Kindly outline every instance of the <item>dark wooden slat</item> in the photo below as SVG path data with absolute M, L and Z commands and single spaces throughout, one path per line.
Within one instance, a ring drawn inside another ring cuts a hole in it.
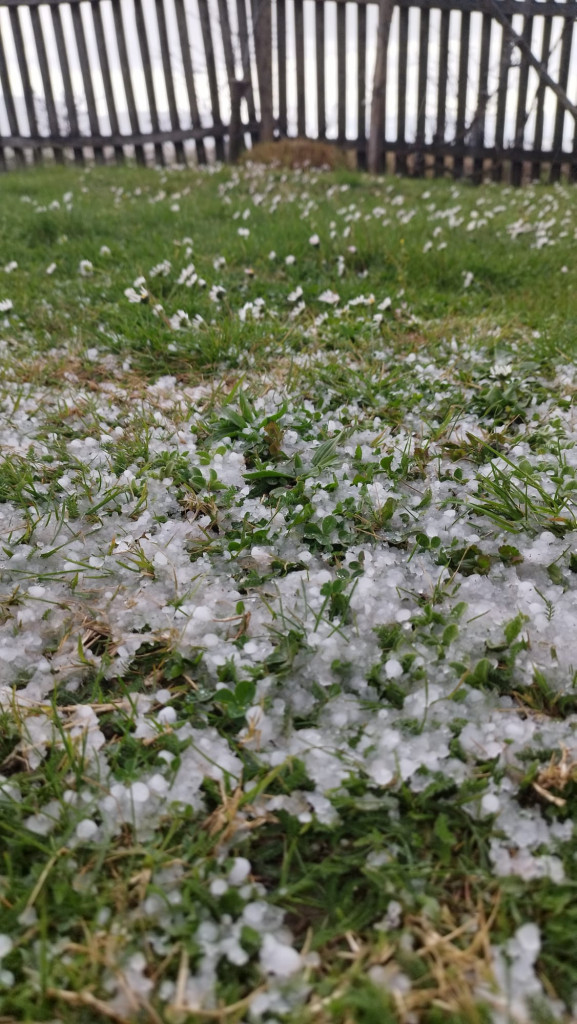
M 391 27 L 394 10 L 394 0 L 383 0 L 379 5 L 375 41 L 375 62 L 371 95 L 370 122 L 367 152 L 367 167 L 370 174 L 378 174 L 386 170 L 386 162 L 384 146 L 387 96 L 387 83 L 388 55 Z
M 495 138 L 495 149 L 497 153 L 504 148 L 504 129 L 507 94 L 507 88 L 511 57 L 511 46 L 506 32 L 503 27 L 500 57 L 500 65 L 498 87 Z M 492 171 L 492 177 L 494 181 L 502 181 L 502 170 L 501 161 L 497 159 L 494 164 Z
M 461 14 L 460 50 L 457 104 L 456 135 L 457 140 L 464 141 L 466 129 L 465 119 L 466 113 L 467 84 L 469 60 L 470 18 L 470 14 L 466 12 Z M 454 177 L 461 177 L 463 172 L 463 158 L 456 155 L 453 168 Z
M 279 134 L 284 137 L 287 133 L 287 100 L 286 77 L 286 9 L 285 0 L 276 0 L 276 34 L 278 86 L 278 98 L 279 112 L 278 116 Z M 316 8 L 317 13 L 322 10 L 324 19 L 324 4 Z
M 112 147 L 131 144 L 143 145 L 152 143 L 159 144 L 169 143 L 175 140 L 182 141 L 223 137 L 229 132 L 227 126 L 181 129 L 176 132 L 172 130 L 160 130 L 156 132 L 140 132 L 135 135 L 100 135 L 96 136 L 80 134 L 61 137 L 59 141 L 66 147 L 83 146 L 92 148 L 96 146 L 105 147 Z M 12 148 L 16 146 L 29 149 L 34 147 L 47 148 L 52 148 L 53 142 L 49 137 L 39 135 L 33 136 L 18 136 L 3 137 L 2 142 L 4 146 Z M 247 126 L 249 131 L 258 131 L 258 122 L 249 122 Z
M 572 148 L 572 154 L 571 163 L 569 169 L 569 181 L 574 185 L 577 181 L 577 122 L 576 120 L 573 127 Z
M 192 128 L 200 128 L 200 119 L 191 56 L 191 51 L 184 4 L 184 0 L 174 0 L 180 47 L 191 117 Z M 203 140 L 199 138 L 196 143 L 196 153 L 199 164 L 206 164 L 206 153 Z
M 156 133 L 160 131 L 158 115 L 153 80 L 150 53 L 142 5 L 142 0 L 133 0 L 134 4 L 137 33 L 141 58 L 143 69 L 152 130 Z M 165 162 L 163 148 L 161 144 L 155 144 L 155 160 L 163 167 Z
M 304 47 L 304 29 L 303 0 L 294 0 L 294 16 L 295 38 L 296 62 L 297 108 L 297 135 L 304 136 L 306 132 L 305 93 L 305 70 Z
M 218 0 L 218 7 L 221 36 L 229 86 L 236 79 L 235 61 L 227 0 Z
M 409 13 L 407 8 L 403 8 L 399 12 L 398 76 L 397 99 L 398 106 L 397 123 L 397 143 L 405 144 L 406 120 L 407 74 L 408 46 L 408 19 Z M 406 174 L 407 170 L 406 154 L 401 148 L 395 158 L 395 168 L 397 173 Z
M 479 79 L 477 99 L 477 106 L 471 133 L 471 144 L 476 147 L 483 147 L 485 135 L 486 111 L 489 96 L 488 91 L 488 74 L 492 20 L 490 16 L 485 14 L 482 19 L 481 44 L 479 71 Z M 476 183 L 481 183 L 483 176 L 483 158 L 475 158 L 473 166 L 473 178 Z
M 558 81 L 562 90 L 566 93 L 569 75 L 569 70 L 574 22 L 567 19 L 564 25 L 562 39 Z M 554 153 L 560 154 L 562 150 L 563 132 L 565 110 L 558 100 L 556 109 L 553 140 L 553 149 Z M 560 180 L 561 168 L 561 161 L 554 160 L 550 170 L 550 180 L 554 182 Z
M 132 135 L 136 136 L 140 133 L 140 129 L 134 95 L 127 50 L 126 39 L 120 4 L 122 0 L 111 0 L 117 45 L 125 95 Z M 135 155 L 137 163 L 141 165 L 145 165 L 145 157 L 142 145 L 135 145 Z
M 209 12 L 207 0 L 198 0 L 198 5 L 200 17 L 210 95 L 213 123 L 215 127 L 222 127 L 222 121 L 220 109 L 219 92 L 213 43 Z M 216 138 L 215 149 L 218 161 L 224 161 L 224 145 L 222 136 Z
M 240 79 L 233 79 L 230 83 L 230 98 L 231 108 L 229 132 L 228 159 L 230 163 L 236 163 L 245 148 L 244 133 L 241 114 L 241 103 L 246 87 L 245 82 Z
M 415 163 L 415 170 L 417 174 L 422 175 L 425 169 L 424 162 L 424 155 L 420 152 L 425 140 L 425 122 L 428 64 L 429 40 L 429 24 L 430 12 L 423 9 L 420 13 L 419 40 L 419 61 L 417 91 L 417 124 L 416 135 L 417 151 Z
M 99 59 L 111 131 L 114 134 L 119 134 L 119 124 L 111 77 L 105 37 L 99 0 L 91 0 L 92 13 Z M 124 150 L 120 147 L 115 147 L 115 155 L 117 163 L 124 163 Z
M 447 90 L 450 12 L 442 10 L 440 25 L 438 81 L 436 129 L 433 140 L 440 144 L 445 141 L 446 121 L 446 102 Z M 440 152 L 435 158 L 435 176 L 442 176 L 444 172 L 444 161 L 443 156 Z
M 69 132 L 71 136 L 79 136 L 79 131 L 75 100 L 72 85 L 70 69 L 59 7 L 53 6 L 51 10 L 52 21 L 63 84 Z M 82 144 L 74 147 L 74 158 L 76 163 L 80 165 L 84 162 Z
M 60 133 L 48 63 L 46 48 L 39 11 L 36 6 L 29 10 L 35 42 L 37 57 L 41 75 L 49 130 L 52 138 L 57 138 Z M 63 150 L 55 145 L 54 150 L 54 158 L 57 163 L 63 163 Z
M 24 47 L 22 31 L 17 8 L 11 7 L 9 12 L 14 43 L 22 84 L 30 134 L 38 135 L 38 128 L 29 73 L 27 60 Z M 33 158 L 35 163 L 39 163 L 41 159 L 41 153 L 39 149 L 34 149 Z
M 13 136 L 18 136 L 20 132 L 12 90 L 8 73 L 8 69 L 1 32 L 0 35 L 0 83 L 2 90 L 10 131 Z M 18 167 L 24 164 L 24 151 L 20 148 L 14 146 L 16 163 Z
M 537 102 L 535 126 L 535 132 L 532 147 L 534 151 L 541 149 L 542 144 L 544 121 L 544 109 L 545 83 L 540 80 L 536 98 Z M 543 31 L 541 55 L 541 62 L 546 68 L 548 65 L 551 41 L 552 23 L 550 19 L 547 19 L 543 27 Z M 534 159 L 531 166 L 531 175 L 532 179 L 539 179 L 541 174 L 541 169 L 540 162 Z
M 526 112 L 529 68 L 528 63 L 521 54 L 521 58 L 517 96 L 517 104 L 515 124 L 515 143 L 517 147 L 523 148 L 523 139 L 527 117 L 527 110 Z M 511 170 L 511 181 L 513 185 L 518 186 L 522 184 L 523 164 L 520 160 L 513 163 Z M 522 36 L 529 47 L 531 42 L 533 23 L 532 18 L 525 18 L 523 23 Z
M 239 36 L 243 74 L 243 79 L 248 85 L 245 91 L 249 120 L 253 122 L 256 118 L 250 54 L 250 38 L 249 33 L 246 0 L 237 0 L 237 14 L 239 30 Z M 252 143 L 258 142 L 258 134 L 251 133 Z
M 86 41 L 80 7 L 77 3 L 70 6 L 83 83 L 91 134 L 97 137 L 100 133 L 100 127 L 97 114 Z M 97 146 L 94 150 L 94 156 L 97 163 L 104 163 L 104 153 L 102 148 Z
M 540 161 L 544 163 L 551 163 L 555 155 L 552 150 L 541 150 L 528 152 L 511 146 L 499 151 L 494 147 L 472 147 L 466 143 L 445 142 L 438 145 L 431 142 L 424 145 L 423 149 L 426 155 L 435 155 L 438 151 L 444 156 L 453 157 L 457 155 L 470 158 L 480 158 L 484 160 L 500 161 L 504 164 L 509 164 L 517 160 L 525 161 L 533 155 Z M 400 144 L 393 140 L 385 142 L 383 147 L 387 152 L 400 153 L 406 156 L 414 155 L 416 151 L 416 142 L 407 142 Z M 574 158 L 574 153 L 566 152 L 561 164 L 568 167 Z M 347 147 L 352 147 L 356 145 L 356 141 L 347 142 Z
M 324 4 L 318 3 L 315 10 L 315 34 L 316 56 L 316 80 L 317 102 L 317 132 L 319 139 L 326 139 L 326 108 L 325 85 L 325 11 Z M 284 9 L 284 0 L 282 0 L 283 5 Z
M 358 102 L 357 111 L 357 164 L 362 169 L 366 169 L 366 156 L 365 152 L 366 136 L 366 47 L 367 43 L 366 20 L 366 7 L 358 5 L 357 10 L 357 98 Z
M 272 80 L 272 16 L 270 0 L 253 0 L 252 6 L 253 14 L 253 32 L 257 67 L 261 126 L 260 137 L 261 141 L 272 141 L 274 124 L 273 111 Z
M 156 14 L 164 78 L 168 104 L 170 121 L 173 130 L 180 130 L 180 124 L 175 92 L 166 20 L 164 8 L 164 0 L 156 0 Z M 175 154 L 177 162 L 181 164 L 186 163 L 184 150 L 182 142 L 177 141 L 175 145 Z
M 346 139 L 346 93 L 347 89 L 346 72 L 346 9 L 345 5 L 338 5 L 337 10 L 337 134 L 338 142 L 342 144 Z

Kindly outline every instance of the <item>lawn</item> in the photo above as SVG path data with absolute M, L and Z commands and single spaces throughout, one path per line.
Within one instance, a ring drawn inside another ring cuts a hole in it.
M 0 526 L 0 1022 L 227 1024 L 504 1024 L 570 1022 L 577 1011 L 577 544 L 575 495 L 577 487 L 577 192 L 567 186 L 512 188 L 368 177 L 349 171 L 287 170 L 250 166 L 223 170 L 49 169 L 8 174 L 0 179 Z

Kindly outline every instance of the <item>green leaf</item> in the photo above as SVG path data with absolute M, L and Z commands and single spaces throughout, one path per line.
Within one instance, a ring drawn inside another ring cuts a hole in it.
M 277 468 L 273 469 L 263 469 L 243 474 L 243 478 L 247 481 L 272 480 L 295 481 L 295 473 Z
M 230 704 L 236 704 L 236 698 L 235 694 L 227 688 L 222 688 L 215 692 L 215 698 L 219 703 Z
M 553 563 L 546 567 L 549 577 L 553 584 L 563 586 L 567 583 L 561 569 L 557 563 Z
M 338 446 L 344 439 L 344 431 L 341 431 L 338 435 L 321 443 L 315 450 L 311 459 L 311 465 L 318 469 L 326 468 L 335 462 L 336 451 Z
M 482 658 L 477 663 L 471 677 L 471 681 L 478 685 L 483 685 L 487 683 L 491 667 L 490 661 L 486 658 Z
M 520 612 L 516 617 L 508 622 L 504 627 L 504 633 L 506 641 L 509 645 L 514 641 L 521 631 L 525 622 L 527 621 L 527 616 L 525 616 Z
M 500 546 L 498 550 L 499 555 L 504 564 L 511 565 L 521 564 L 524 560 L 518 549 L 514 546 L 505 544 Z
M 444 629 L 441 642 L 443 646 L 448 646 L 458 638 L 459 632 L 459 628 L 455 623 L 451 623 Z
M 456 838 L 453 832 L 450 831 L 448 817 L 445 813 L 441 813 L 437 817 L 434 828 L 434 833 L 444 846 L 451 846 L 456 842 Z
M 244 392 L 239 392 L 239 402 L 240 408 L 245 420 L 249 423 L 255 419 L 255 410 Z
M 420 503 L 416 507 L 417 511 L 418 510 L 426 509 L 431 504 L 432 498 L 432 491 L 429 487 L 425 493 Z
M 392 517 L 397 506 L 397 502 L 393 497 L 388 497 L 379 512 L 379 516 L 382 523 L 388 522 Z
M 235 688 L 234 695 L 237 702 L 241 705 L 250 705 L 254 699 L 256 691 L 256 686 L 253 680 L 241 680 Z
M 336 518 L 332 515 L 328 515 L 322 522 L 322 531 L 323 535 L 328 536 L 333 530 L 337 528 L 338 522 Z

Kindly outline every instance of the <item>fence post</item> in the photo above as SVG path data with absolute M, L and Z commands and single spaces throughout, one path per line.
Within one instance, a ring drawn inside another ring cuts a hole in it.
M 379 16 L 377 36 L 377 49 L 371 107 L 370 130 L 368 149 L 368 169 L 370 173 L 375 174 L 382 170 L 384 165 L 384 127 L 387 57 L 387 53 L 393 8 L 393 0 L 380 0 L 379 7 Z
M 240 79 L 234 79 L 230 83 L 231 112 L 229 134 L 229 163 L 236 163 L 241 153 L 245 149 L 244 140 L 244 136 L 241 115 L 241 100 L 246 94 L 247 88 L 251 85 L 246 80 Z
M 260 108 L 260 126 L 259 141 L 268 142 L 273 140 L 274 132 L 272 85 L 272 35 L 271 0 L 255 0 L 253 7 L 253 21 L 255 52 L 257 67 Z

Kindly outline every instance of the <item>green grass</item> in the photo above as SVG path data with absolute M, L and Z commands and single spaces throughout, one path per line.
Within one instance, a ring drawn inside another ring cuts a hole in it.
M 495 957 L 526 921 L 538 924 L 542 943 L 535 969 L 543 991 L 530 1008 L 531 1021 L 570 1021 L 577 992 L 575 838 L 568 827 L 577 812 L 576 670 L 563 651 L 576 580 L 573 362 L 577 345 L 577 194 L 569 187 L 536 185 L 523 190 L 435 181 L 376 180 L 348 171 L 220 170 L 212 174 L 127 168 L 15 172 L 0 179 L 0 233 L 7 272 L 0 271 L 2 368 L 0 645 L 6 678 L 0 698 L 0 933 L 13 943 L 0 963 L 0 1021 L 93 1024 L 104 1019 L 192 1024 L 206 1020 L 300 1024 L 484 1023 L 496 1018 Z M 542 840 L 531 847 L 535 873 L 495 872 L 495 849 L 515 860 L 515 843 L 497 813 L 481 812 L 481 799 L 496 792 L 518 819 L 542 822 Z M 263 935 L 285 924 L 302 956 L 300 975 L 268 979 L 258 964 Z M 538 723 L 530 737 L 503 739 L 503 758 L 470 739 L 477 705 L 490 722 Z M 378 729 L 401 737 L 389 775 Z M 226 882 L 238 857 L 251 861 L 246 887 Z M 149 782 L 150 819 L 138 819 L 138 783 Z M 210 960 L 210 948 L 235 935 L 235 954 Z M 378 556 L 382 587 L 360 598 Z M 259 900 L 267 905 L 265 922 L 252 921 L 244 907 Z M 443 531 L 447 514 L 470 530 L 461 537 Z M 536 587 L 530 611 L 521 611 L 524 581 Z M 177 281 L 191 262 L 198 277 L 192 287 Z M 407 775 L 400 762 L 410 750 L 420 767 Z M 257 706 L 275 735 L 260 738 Z M 388 603 L 400 602 L 407 615 L 388 618 Z M 128 301 L 129 288 L 143 288 L 142 301 Z M 335 747 L 314 752 L 326 735 Z M 550 638 L 559 620 L 559 651 Z

